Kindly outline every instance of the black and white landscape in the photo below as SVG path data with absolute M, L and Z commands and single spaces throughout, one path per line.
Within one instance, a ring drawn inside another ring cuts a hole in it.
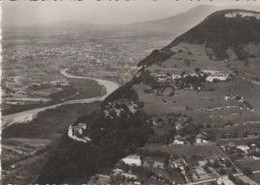
M 2 34 L 2 68 L 3 72 L 2 81 L 2 184 L 14 183 L 19 184 L 119 184 L 182 184 L 197 185 L 201 184 L 216 185 L 260 185 L 260 27 L 260 12 L 244 8 L 235 9 L 211 6 L 198 6 L 183 13 L 164 19 L 124 25 L 91 25 L 83 22 L 67 21 L 58 22 L 54 25 L 41 25 L 21 26 L 16 30 L 12 24 L 4 24 Z

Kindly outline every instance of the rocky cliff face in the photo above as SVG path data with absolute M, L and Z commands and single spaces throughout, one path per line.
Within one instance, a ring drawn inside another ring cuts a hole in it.
M 57 183 L 78 181 L 78 179 L 85 179 L 94 174 L 110 168 L 119 159 L 135 151 L 147 143 L 171 143 L 176 140 L 176 136 L 180 136 L 185 140 L 194 143 L 196 137 L 205 126 L 216 127 L 222 127 L 225 122 L 242 122 L 251 119 L 258 119 L 260 114 L 260 61 L 260 22 L 258 13 L 241 10 L 223 10 L 209 16 L 201 23 L 176 39 L 167 46 L 159 50 L 155 50 L 139 63 L 140 70 L 132 80 L 115 91 L 103 103 L 99 111 L 79 118 L 74 125 L 73 133 L 79 138 L 90 138 L 85 143 L 70 138 L 65 134 L 62 142 L 53 154 L 43 170 L 38 180 L 41 183 L 53 182 Z M 82 127 L 78 128 L 81 122 Z M 237 14 L 233 12 L 243 12 Z

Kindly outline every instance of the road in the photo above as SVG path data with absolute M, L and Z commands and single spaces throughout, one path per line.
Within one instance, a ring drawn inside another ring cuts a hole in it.
M 185 184 L 188 185 L 200 185 L 211 182 L 215 182 L 219 179 L 217 178 L 210 178 L 212 179 L 208 179 L 195 182 Z M 245 177 L 243 176 L 248 177 L 243 174 L 239 173 L 233 175 L 236 177 Z M 247 180 L 250 181 L 252 185 L 255 185 L 256 183 L 250 179 L 251 180 Z M 260 173 L 260 170 L 256 171 L 253 171 L 253 174 L 258 173 Z M 220 176 L 223 177 L 225 176 Z
M 256 85 L 260 85 L 260 82 L 258 81 L 252 80 L 247 78 L 243 76 L 242 75 L 242 79 L 243 79 Z
M 256 183 L 241 172 L 240 168 L 238 168 L 228 156 L 226 156 L 226 155 L 221 149 L 216 146 L 221 153 L 232 163 L 232 165 L 240 172 L 233 175 L 236 177 L 244 177 L 244 180 L 247 180 L 248 183 L 253 185 L 257 184 Z M 212 182 L 214 182 L 218 180 L 218 178 L 223 177 L 225 176 L 218 176 L 220 177 L 216 178 L 207 179 L 195 182 L 189 183 L 186 185 L 198 185 L 207 183 Z M 256 170 L 256 171 L 251 172 L 254 174 L 260 173 L 260 170 Z
M 237 168 L 237 164 L 236 166 L 233 161 L 220 149 L 216 144 L 215 146 L 219 151 L 221 153 L 227 158 L 225 159 L 228 159 L 235 169 L 240 173 L 242 173 L 241 169 L 238 167 Z
M 101 101 L 103 100 L 116 89 L 120 86 L 116 83 L 108 80 L 92 78 L 87 77 L 83 76 L 78 76 L 72 75 L 67 72 L 70 69 L 64 69 L 60 71 L 61 74 L 67 78 L 72 79 L 83 79 L 92 80 L 96 81 L 99 85 L 104 86 L 106 90 L 106 92 L 104 95 L 96 97 L 84 99 L 74 100 L 70 100 L 60 103 L 48 106 L 33 109 L 20 112 L 6 115 L 2 117 L 2 129 L 4 129 L 11 125 L 15 123 L 22 123 L 23 121 L 28 122 L 35 118 L 39 112 L 42 112 L 48 109 L 54 109 L 60 106 L 69 104 L 84 103 L 89 103 L 97 101 Z

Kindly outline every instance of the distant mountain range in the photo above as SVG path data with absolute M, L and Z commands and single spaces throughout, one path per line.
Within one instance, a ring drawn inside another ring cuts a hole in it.
M 174 34 L 178 34 L 178 35 L 188 30 L 196 25 L 202 21 L 210 14 L 216 11 L 226 9 L 237 9 L 242 8 L 248 10 L 260 10 L 260 7 L 248 6 L 238 6 L 226 7 L 206 5 L 199 5 L 183 13 L 175 15 L 171 17 L 156 20 L 131 24 L 125 27 L 126 28 L 133 31 L 134 33 L 139 34 L 150 32 L 161 34 L 168 34 L 170 35 Z
M 81 182 L 86 180 L 92 175 L 108 169 L 114 165 L 116 161 L 130 153 L 134 153 L 148 142 L 156 144 L 160 143 L 169 144 L 180 134 L 184 140 L 194 143 L 196 135 L 200 134 L 205 125 L 210 128 L 222 128 L 224 123 L 229 122 L 243 123 L 249 119 L 260 119 L 260 93 L 260 73 L 260 23 L 259 12 L 248 11 L 236 9 L 215 12 L 209 16 L 202 22 L 177 38 L 167 46 L 159 50 L 155 50 L 139 63 L 140 70 L 132 80 L 118 89 L 102 102 L 102 106 L 99 111 L 89 115 L 84 115 L 77 120 L 73 126 L 78 128 L 83 122 L 88 127 L 76 137 L 89 138 L 87 143 L 79 142 L 68 137 L 67 132 L 64 136 L 63 140 L 42 171 L 37 181 L 41 183 Z M 216 7 L 203 6 L 171 18 L 132 25 L 138 27 L 157 26 L 158 30 L 166 27 L 169 33 L 186 21 L 190 24 L 195 24 L 190 19 L 198 13 L 203 17 Z M 209 136 L 212 130 L 208 129 Z M 195 19 L 199 21 L 199 17 Z
M 111 24 L 113 25 L 105 24 L 90 24 L 83 21 L 76 21 L 66 20 L 58 22 L 49 25 L 45 24 L 46 25 L 35 24 L 26 26 L 12 25 L 12 23 L 8 23 L 4 21 L 2 22 L 3 28 L 8 29 L 14 29 L 18 27 L 33 29 L 43 29 L 43 30 L 47 29 L 52 30 L 52 29 L 73 30 L 85 31 L 90 30 L 94 31 L 97 30 L 111 30 L 124 31 L 131 32 L 136 35 L 141 35 L 151 33 L 164 34 L 168 34 L 172 35 L 174 32 L 174 35 L 183 33 L 199 23 L 210 14 L 218 10 L 225 9 L 237 8 L 241 8 L 249 10 L 259 10 L 260 7 L 252 6 L 238 6 L 226 7 L 206 5 L 199 5 L 183 13 L 175 15 L 171 17 L 150 21 L 128 24 Z
M 129 27 L 133 29 L 141 32 L 147 30 L 157 32 L 166 32 L 168 33 L 180 31 L 187 30 L 200 22 L 206 17 L 213 12 L 221 8 L 221 7 L 205 5 L 200 5 L 185 12 L 180 14 L 175 15 L 171 17 L 151 21 L 132 24 Z

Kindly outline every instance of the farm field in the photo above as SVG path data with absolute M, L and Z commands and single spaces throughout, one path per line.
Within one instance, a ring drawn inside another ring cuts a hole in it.
M 39 113 L 37 117 L 29 123 L 21 124 L 14 124 L 2 131 L 2 152 L 3 160 L 2 158 L 3 180 L 6 181 L 15 183 L 19 182 L 22 184 L 27 184 L 31 182 L 31 180 L 35 178 L 45 163 L 49 156 L 52 151 L 59 142 L 62 135 L 67 132 L 68 126 L 77 120 L 77 118 L 81 115 L 87 114 L 93 111 L 97 110 L 100 105 L 101 104 L 98 102 L 87 104 L 83 104 L 65 105 L 55 109 L 56 110 L 49 110 Z
M 197 156 L 203 158 L 211 157 L 214 158 L 224 157 L 224 155 L 217 149 L 215 145 L 210 145 L 184 146 L 177 146 L 179 145 L 173 146 L 169 146 L 152 144 L 148 144 L 144 147 L 144 151 L 146 149 L 150 151 L 159 151 L 171 154 L 172 155 L 183 156 L 188 157 Z

